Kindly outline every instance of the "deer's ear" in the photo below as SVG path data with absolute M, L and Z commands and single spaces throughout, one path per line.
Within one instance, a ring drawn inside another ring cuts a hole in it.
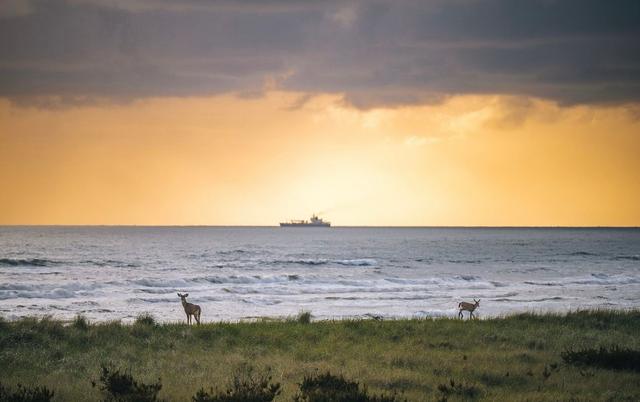
M 184 295 L 184 297 L 188 297 L 190 295 L 188 293 Z
M 180 297 L 181 297 L 183 296 L 179 293 L 176 294 Z

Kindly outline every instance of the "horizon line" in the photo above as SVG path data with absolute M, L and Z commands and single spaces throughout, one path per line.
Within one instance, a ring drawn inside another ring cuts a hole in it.
M 333 226 L 320 228 L 320 229 L 343 228 L 398 228 L 417 229 L 421 228 L 430 229 L 445 229 L 449 228 L 454 229 L 483 229 L 524 229 L 528 228 L 535 229 L 627 229 L 640 229 L 639 225 L 578 225 L 574 226 L 568 225 L 410 225 L 331 225 Z M 171 228 L 280 228 L 280 225 L 232 225 L 198 224 L 187 224 L 183 225 L 179 224 L 4 224 L 0 223 L 0 227 L 110 227 Z

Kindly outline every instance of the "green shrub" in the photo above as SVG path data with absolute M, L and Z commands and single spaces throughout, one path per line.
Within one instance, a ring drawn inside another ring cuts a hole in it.
M 82 316 L 81 314 L 77 315 L 72 323 L 72 326 L 77 329 L 83 331 L 87 331 L 89 328 L 89 322 L 86 317 Z
M 299 313 L 296 319 L 297 322 L 303 324 L 309 324 L 311 321 L 311 316 L 312 318 L 311 312 L 306 312 L 304 311 Z
M 444 383 L 438 385 L 438 390 L 441 395 L 440 401 L 447 401 L 449 396 L 454 395 L 459 396 L 466 400 L 467 399 L 474 399 L 480 396 L 480 389 L 476 385 L 467 383 L 458 382 L 456 383 L 454 379 L 450 379 L 449 384 Z
M 607 369 L 635 371 L 640 372 L 640 351 L 621 347 L 615 345 L 609 348 L 601 346 L 599 349 L 591 348 L 586 348 L 578 351 L 568 350 L 561 353 L 561 357 L 566 363 L 579 366 L 593 366 Z
M 152 326 L 156 326 L 157 324 L 155 319 L 151 314 L 147 313 L 143 313 L 138 316 L 135 321 L 135 324 L 139 325 Z
M 209 393 L 201 388 L 192 399 L 193 402 L 271 402 L 281 391 L 281 386 L 279 383 L 271 384 L 272 377 L 269 374 L 257 375 L 253 373 L 253 369 L 249 366 L 244 366 L 237 371 L 229 387 L 223 392 L 217 392 L 210 388 Z
M 117 369 L 111 369 L 103 364 L 100 379 L 101 384 L 100 389 L 105 395 L 104 402 L 153 402 L 160 401 L 157 396 L 162 387 L 160 380 L 156 383 L 150 384 L 146 384 L 137 381 L 132 377 L 131 373 L 122 373 Z
M 382 395 L 369 395 L 366 389 L 360 389 L 358 382 L 347 380 L 342 375 L 338 376 L 334 375 L 328 372 L 314 376 L 305 376 L 303 380 L 299 385 L 300 390 L 300 394 L 294 397 L 294 401 L 299 402 L 393 402 L 402 401 L 395 395 L 388 396 Z
M 18 384 L 16 390 L 12 390 L 4 386 L 0 382 L 0 402 L 49 402 L 53 398 L 54 392 L 43 386 L 30 388 Z

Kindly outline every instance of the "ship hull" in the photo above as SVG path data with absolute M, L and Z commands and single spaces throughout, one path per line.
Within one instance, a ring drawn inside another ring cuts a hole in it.
M 280 223 L 281 228 L 282 227 L 330 227 L 330 223 L 324 222 L 322 223 Z

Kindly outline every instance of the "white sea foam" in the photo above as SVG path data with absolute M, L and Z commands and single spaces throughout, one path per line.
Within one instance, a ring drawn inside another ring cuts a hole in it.
M 480 317 L 520 311 L 563 311 L 581 308 L 640 308 L 640 230 L 588 229 L 401 229 L 357 228 L 314 231 L 283 231 L 278 228 L 42 228 L 0 227 L 0 310 L 6 318 L 50 314 L 62 318 L 72 318 L 80 312 L 93 320 L 134 319 L 139 313 L 150 312 L 162 321 L 182 320 L 184 314 L 176 291 L 189 293 L 189 301 L 202 306 L 204 320 L 229 320 L 265 316 L 279 317 L 297 314 L 302 309 L 311 311 L 315 318 L 374 318 L 455 316 L 459 300 L 481 299 Z

